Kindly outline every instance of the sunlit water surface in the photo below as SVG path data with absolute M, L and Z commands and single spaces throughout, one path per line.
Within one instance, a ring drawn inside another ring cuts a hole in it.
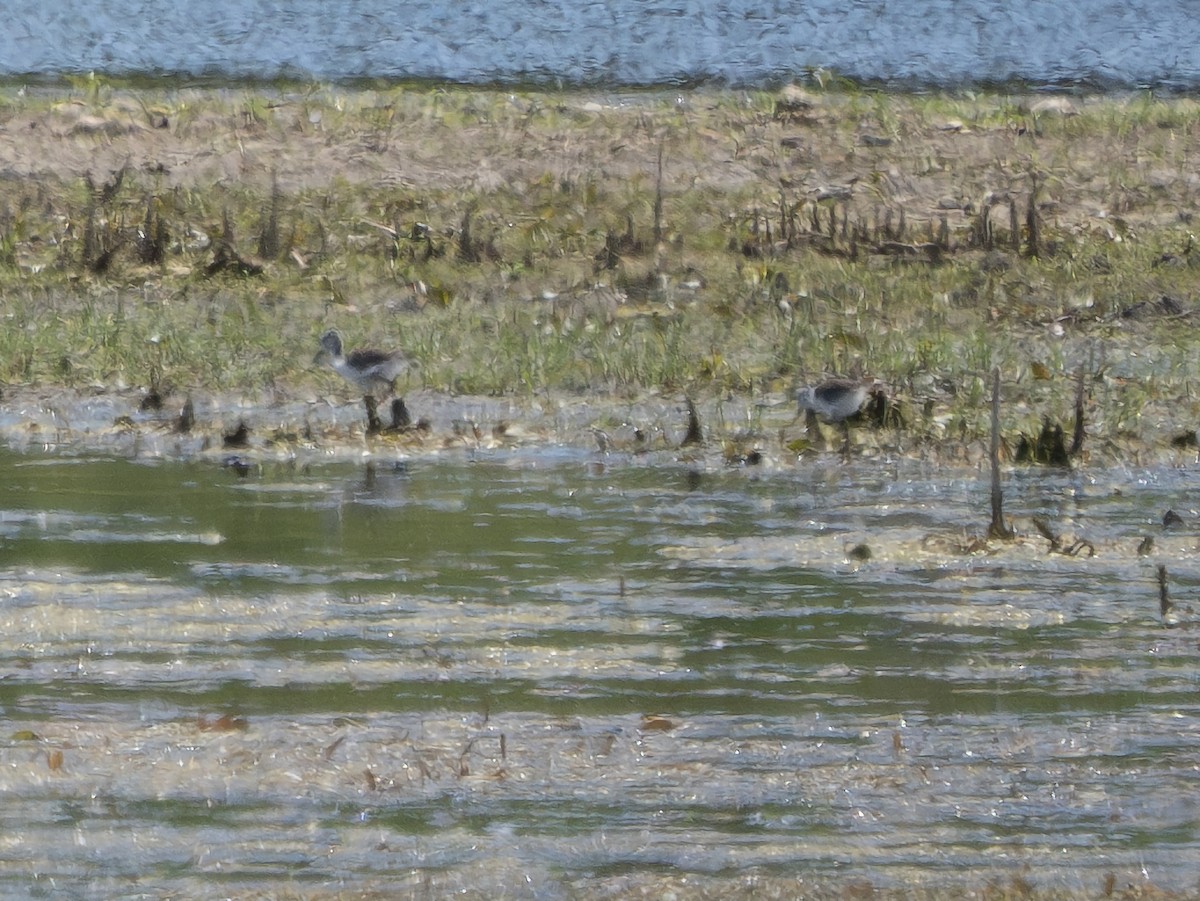
M 962 539 L 985 523 L 983 476 L 906 464 L 821 462 L 758 468 L 543 448 L 375 464 L 261 465 L 242 475 L 213 461 L 171 462 L 0 452 L 0 892 L 12 896 L 322 892 L 344 889 L 557 898 L 676 876 L 699 886 L 796 879 L 796 885 L 977 886 L 1010 878 L 1094 895 L 1106 882 L 1189 891 L 1200 887 L 1200 633 L 1160 622 L 1154 565 L 1166 562 L 1181 603 L 1200 581 L 1194 532 L 1163 534 L 1161 512 L 1180 505 L 1189 473 L 1010 473 L 1008 510 L 1042 515 L 1094 544 L 1095 557 L 1050 555 L 1040 538 L 989 553 L 963 553 Z M 1139 559 L 1133 549 L 1144 534 L 1156 536 L 1156 553 Z
M 953 88 L 981 82 L 1017 79 L 1038 84 L 1086 83 L 1109 87 L 1167 86 L 1193 90 L 1200 81 L 1200 21 L 1190 0 L 1126 0 L 1120 3 L 1066 3 L 1036 0 L 999 4 L 985 0 L 881 0 L 874 2 L 747 0 L 611 0 L 568 4 L 549 0 L 469 0 L 448 4 L 439 0 L 356 0 L 332 10 L 321 0 L 268 3 L 261 0 L 208 0 L 204 3 L 145 4 L 119 0 L 5 0 L 5 27 L 0 30 L 0 77 L 95 73 L 269 79 L 282 75 L 316 80 L 418 78 L 471 83 L 660 84 L 712 79 L 742 84 L 794 79 L 821 67 L 854 79 Z

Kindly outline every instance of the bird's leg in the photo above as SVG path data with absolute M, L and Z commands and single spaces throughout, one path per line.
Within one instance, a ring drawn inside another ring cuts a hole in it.
M 382 431 L 383 426 L 378 414 L 377 402 L 373 395 L 364 395 L 364 404 L 366 408 L 368 422 L 367 435 L 375 435 Z
M 851 444 L 849 424 L 847 420 L 842 420 L 841 424 L 843 432 L 843 462 L 849 462 L 851 450 Z
M 810 436 L 815 444 L 817 442 L 823 442 L 824 438 L 821 431 L 818 417 L 815 411 L 808 408 L 805 412 L 805 428 L 806 434 Z
M 815 410 L 806 410 L 806 432 L 810 437 L 814 447 L 819 447 L 823 450 L 828 450 L 829 446 L 827 438 L 822 428 L 822 421 Z M 848 447 L 848 440 L 845 446 Z M 844 420 L 842 425 L 845 425 Z

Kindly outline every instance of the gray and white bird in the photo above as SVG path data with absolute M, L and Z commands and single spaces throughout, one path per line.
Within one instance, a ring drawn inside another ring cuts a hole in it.
M 399 351 L 386 352 L 374 349 L 356 349 L 344 355 L 341 334 L 335 329 L 329 329 L 323 333 L 320 339 L 320 348 L 314 359 L 314 363 L 328 366 L 362 390 L 364 396 L 386 395 L 393 392 L 396 378 L 413 366 L 406 355 Z
M 798 412 L 809 411 L 832 423 L 842 423 L 860 411 L 868 394 L 875 384 L 874 380 L 828 379 L 815 386 L 804 386 L 797 391 Z
M 809 428 L 816 428 L 815 419 L 819 418 L 828 422 L 840 425 L 843 433 L 843 459 L 849 459 L 851 446 L 848 420 L 860 411 L 869 394 L 879 383 L 873 379 L 828 379 L 815 386 L 805 386 L 797 390 L 798 415 L 802 412 L 807 412 Z

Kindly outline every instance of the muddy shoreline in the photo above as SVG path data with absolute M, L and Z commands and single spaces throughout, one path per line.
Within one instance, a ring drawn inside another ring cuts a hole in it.
M 315 334 L 336 323 L 354 340 L 392 341 L 420 359 L 422 376 L 404 390 L 428 393 L 438 444 L 506 427 L 583 448 L 599 430 L 651 429 L 669 449 L 684 397 L 700 402 L 713 446 L 788 456 L 791 391 L 828 375 L 872 374 L 886 382 L 906 422 L 895 435 L 864 433 L 859 449 L 977 462 L 987 423 L 980 396 L 995 365 L 1004 372 L 1006 432 L 1013 446 L 1049 421 L 1070 430 L 1072 385 L 1082 369 L 1087 385 L 1088 463 L 1185 461 L 1200 408 L 1191 380 L 1197 347 L 1191 221 L 1200 188 L 1189 163 L 1200 150 L 1200 103 L 1149 96 L 887 95 L 869 91 L 517 93 L 427 87 L 361 92 L 321 86 L 291 93 L 222 89 L 145 92 L 99 82 L 65 91 L 8 89 L 0 98 L 0 177 L 13 196 L 3 222 L 0 300 L 12 328 L 0 343 L 0 381 L 10 442 L 34 445 L 21 431 L 53 430 L 102 445 L 137 421 L 141 398 L 155 392 L 176 409 L 193 396 L 216 436 L 241 414 L 270 431 L 301 432 L 313 418 L 356 436 L 353 395 L 310 363 Z M 90 421 L 88 409 L 103 395 L 113 396 L 111 422 Z M 163 244 L 146 243 L 151 222 L 162 224 Z

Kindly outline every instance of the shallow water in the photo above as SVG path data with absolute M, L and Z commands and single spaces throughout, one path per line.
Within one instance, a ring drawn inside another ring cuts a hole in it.
M 1087 537 L 1096 556 L 1049 555 L 1041 538 L 970 555 L 958 545 L 982 523 L 980 474 L 880 461 L 739 467 L 669 454 L 620 455 L 565 448 L 516 448 L 427 458 L 260 464 L 241 475 L 216 461 L 0 452 L 0 893 L 15 896 L 189 896 L 353 891 L 557 898 L 683 877 L 695 888 L 755 883 L 970 887 L 1010 878 L 1094 895 L 1105 882 L 1195 891 L 1200 885 L 1200 825 L 1193 802 L 1200 760 L 1200 633 L 1160 623 L 1154 564 L 1166 562 L 1181 602 L 1200 580 L 1195 531 L 1162 532 L 1162 511 L 1181 504 L 1191 471 L 1008 474 L 1007 508 Z M 1133 551 L 1143 534 L 1156 536 L 1156 554 L 1140 559 Z
M 126 0 L 57 0 L 52 4 L 9 0 L 0 40 L 0 76 L 60 76 L 64 73 L 271 79 L 279 75 L 328 81 L 357 78 L 428 79 L 470 83 L 663 84 L 710 79 L 744 85 L 800 78 L 821 67 L 854 79 L 921 87 L 958 88 L 972 83 L 1009 81 L 1129 88 L 1151 85 L 1191 90 L 1200 82 L 1200 23 L 1189 0 L 1127 0 L 1123 3 L 1064 3 L 1030 0 L 1003 5 L 977 0 L 884 0 L 880 2 L 745 0 L 614 0 L 608 2 L 556 3 L 539 0 L 445 3 L 434 0 L 360 0 L 332 11 L 319 0 L 266 3 L 256 0 L 211 0 L 202 4 L 156 4 L 152 11 Z

